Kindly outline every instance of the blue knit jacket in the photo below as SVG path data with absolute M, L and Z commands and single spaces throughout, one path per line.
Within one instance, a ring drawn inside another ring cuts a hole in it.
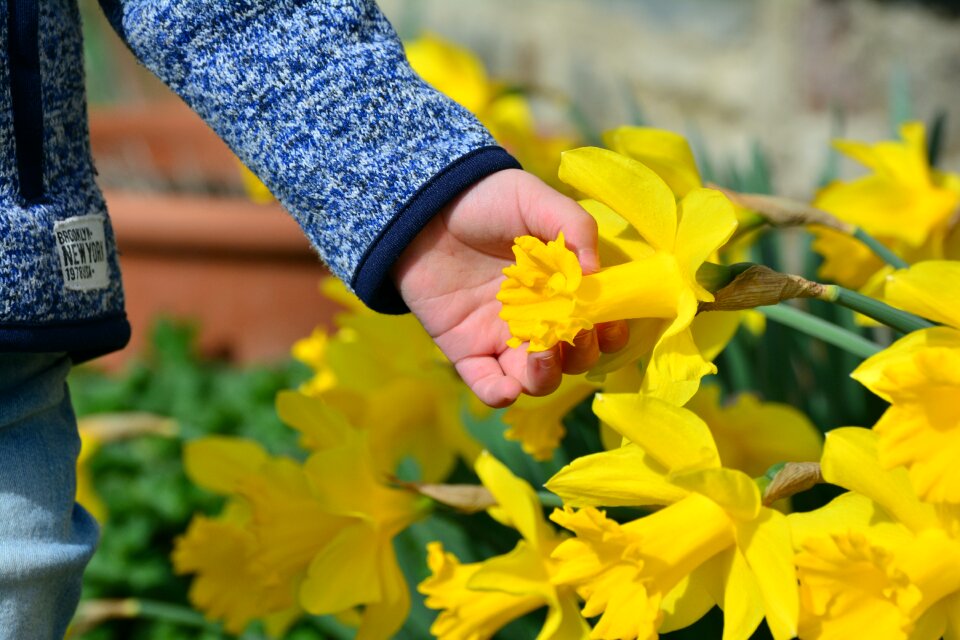
M 372 0 L 100 0 L 107 17 L 138 59 L 195 109 L 264 182 L 299 223 L 325 263 L 371 307 L 382 312 L 404 312 L 405 306 L 388 278 L 389 268 L 425 223 L 458 193 L 494 171 L 519 166 L 467 111 L 427 86 L 409 67 L 397 37 Z M 114 239 L 90 154 L 83 82 L 81 33 L 76 0 L 0 0 L 7 20 L 0 20 L 0 237 L 0 351 L 68 351 L 79 361 L 123 347 L 129 337 Z

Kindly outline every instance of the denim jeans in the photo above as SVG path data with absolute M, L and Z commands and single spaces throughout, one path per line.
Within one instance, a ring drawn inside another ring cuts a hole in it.
M 83 571 L 95 549 L 99 533 L 97 523 L 84 509 L 75 503 L 75 467 L 80 445 L 76 422 L 66 384 L 71 362 L 64 354 L 22 354 L 0 353 L 0 640 L 61 640 L 79 601 Z

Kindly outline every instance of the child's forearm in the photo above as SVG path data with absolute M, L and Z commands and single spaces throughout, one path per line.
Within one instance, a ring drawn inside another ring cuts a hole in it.
M 491 172 L 518 165 L 466 110 L 425 85 L 410 69 L 397 37 L 372 0 L 263 0 L 243 3 L 206 0 L 101 0 L 111 22 L 144 64 L 177 92 L 212 126 L 294 215 L 334 273 L 351 285 L 364 301 L 383 312 L 405 309 L 387 277 L 390 268 L 413 237 L 450 199 Z

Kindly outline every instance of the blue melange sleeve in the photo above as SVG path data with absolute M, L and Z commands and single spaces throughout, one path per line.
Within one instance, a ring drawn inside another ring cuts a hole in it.
M 372 0 L 100 0 L 108 18 L 136 56 L 199 113 L 295 217 L 327 265 L 371 307 L 382 312 L 404 312 L 406 308 L 388 277 L 390 267 L 425 223 L 458 193 L 490 173 L 519 165 L 466 110 L 425 84 L 410 68 L 393 29 Z

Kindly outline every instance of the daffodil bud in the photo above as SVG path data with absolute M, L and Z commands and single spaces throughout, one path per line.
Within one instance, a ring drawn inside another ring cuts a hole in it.
M 780 273 L 761 265 L 754 265 L 736 277 L 730 284 L 715 292 L 714 301 L 701 301 L 699 307 L 700 311 L 740 310 L 777 304 L 782 301 L 795 298 L 818 298 L 824 294 L 825 286 L 794 275 Z

